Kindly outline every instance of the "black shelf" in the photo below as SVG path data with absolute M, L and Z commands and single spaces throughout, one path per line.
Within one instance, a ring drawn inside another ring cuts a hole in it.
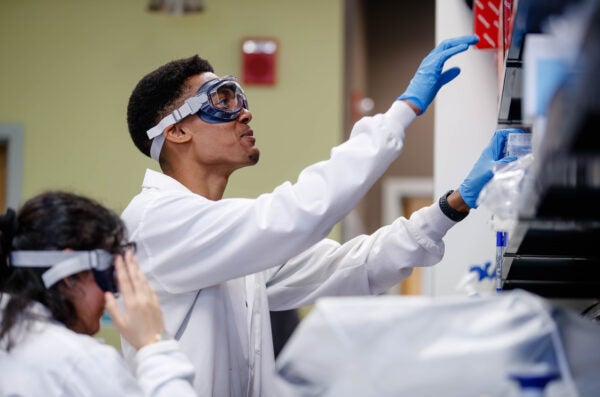
M 514 15 L 513 26 L 509 47 L 506 52 L 504 65 L 502 90 L 499 100 L 498 125 L 518 125 L 522 123 L 521 107 L 522 91 L 522 59 L 523 51 L 528 34 L 542 33 L 542 26 L 549 17 L 562 14 L 568 6 L 582 2 L 584 0 L 519 0 L 515 2 L 517 11 Z
M 524 184 L 518 222 L 510 236 L 503 263 L 503 290 L 519 288 L 550 298 L 600 298 L 600 145 L 596 136 L 600 128 L 600 82 L 595 75 L 600 68 L 600 7 L 596 1 L 590 18 L 587 35 L 581 46 L 581 56 L 575 71 L 559 89 L 548 108 L 547 126 L 533 165 Z M 521 76 L 518 70 L 522 65 L 522 49 L 528 33 L 540 33 L 542 24 L 549 15 L 562 13 L 570 4 L 584 3 L 580 1 L 519 0 L 517 4 L 511 46 L 507 53 L 504 86 L 500 100 L 498 119 L 499 126 L 522 123 L 520 110 L 511 109 L 521 104 Z
M 520 61 L 507 61 L 504 71 L 503 87 L 499 103 L 498 118 L 498 124 L 507 125 L 521 124 L 522 122 L 521 108 L 522 96 L 522 69 Z
M 519 0 L 515 2 L 518 11 L 514 14 L 513 27 L 511 37 L 510 46 L 507 51 L 506 58 L 507 63 L 515 60 L 520 61 L 522 58 L 522 52 L 526 40 L 527 34 L 532 34 L 542 33 L 542 27 L 549 17 L 562 14 L 568 6 L 583 2 L 583 0 Z
M 555 257 L 562 258 L 591 258 L 600 257 L 600 223 L 596 222 L 532 222 L 520 221 L 509 238 L 509 243 L 505 253 L 505 257 L 536 257 L 541 258 L 546 257 L 551 258 Z

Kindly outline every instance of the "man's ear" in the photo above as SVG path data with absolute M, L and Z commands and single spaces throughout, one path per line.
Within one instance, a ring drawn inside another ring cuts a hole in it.
M 165 139 L 174 143 L 181 143 L 188 142 L 192 137 L 191 133 L 186 129 L 186 127 L 179 123 L 177 123 L 168 127 L 167 127 L 164 133 Z

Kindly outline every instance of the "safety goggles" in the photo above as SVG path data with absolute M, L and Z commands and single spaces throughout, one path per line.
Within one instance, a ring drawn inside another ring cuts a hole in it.
M 183 105 L 165 117 L 155 126 L 147 131 L 148 138 L 152 140 L 151 156 L 154 160 L 158 161 L 164 140 L 163 132 L 167 127 L 176 123 L 189 115 L 196 114 L 204 121 L 208 123 L 222 123 L 234 120 L 239 116 L 243 109 L 248 109 L 248 104 L 247 99 L 242 88 L 235 77 L 231 76 L 215 79 L 208 81 L 201 86 L 194 97 L 188 98 Z
M 49 288 L 64 278 L 83 271 L 91 270 L 95 280 L 102 291 L 118 293 L 118 287 L 114 273 L 114 255 L 123 255 L 127 250 L 131 250 L 135 253 L 136 247 L 135 243 L 131 242 L 120 246 L 119 252 L 116 254 L 100 249 L 88 251 L 35 251 L 29 250 L 15 251 L 11 252 L 10 265 L 14 267 L 31 268 L 50 268 L 42 274 L 42 280 L 46 288 Z

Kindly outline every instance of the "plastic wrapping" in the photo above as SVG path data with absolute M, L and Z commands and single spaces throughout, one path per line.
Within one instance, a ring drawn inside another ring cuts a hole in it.
M 507 138 L 506 147 L 506 155 L 512 157 L 521 157 L 528 154 L 532 151 L 532 133 L 509 133 Z
M 520 157 L 516 160 L 495 171 L 494 175 L 490 181 L 485 185 L 481 191 L 477 201 L 478 205 L 488 208 L 494 215 L 502 219 L 509 220 L 516 220 L 521 203 L 520 201 L 523 184 L 527 177 L 528 171 L 534 159 L 532 154 L 527 154 Z
M 408 396 L 413 397 L 514 397 L 519 396 L 519 386 L 510 378 L 541 366 L 560 375 L 546 387 L 546 397 L 596 397 L 600 388 L 600 325 L 573 312 L 527 292 L 515 290 L 493 297 L 445 297 L 441 298 L 388 296 L 355 298 L 330 298 L 320 300 L 300 325 L 281 353 L 276 364 L 279 375 L 276 380 L 281 396 L 366 397 Z

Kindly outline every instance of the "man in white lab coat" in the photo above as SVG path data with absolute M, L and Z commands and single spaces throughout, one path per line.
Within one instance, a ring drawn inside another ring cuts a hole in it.
M 444 61 L 478 41 L 473 35 L 444 41 L 425 58 L 407 89 L 386 113 L 364 118 L 354 126 L 349 140 L 332 149 L 330 158 L 303 169 L 295 183 L 285 182 L 274 190 L 255 199 L 236 198 L 221 199 L 230 175 L 237 169 L 256 164 L 260 153 L 250 123 L 253 117 L 242 89 L 234 78 L 217 76 L 208 62 L 196 56 L 168 63 L 143 78 L 132 92 L 128 107 L 128 124 L 133 141 L 142 152 L 158 161 L 163 173 L 147 170 L 140 193 L 134 197 L 122 215 L 138 248 L 138 258 L 144 272 L 159 295 L 168 331 L 179 340 L 182 348 L 196 366 L 195 388 L 201 396 L 277 396 L 273 387 L 274 361 L 268 310 L 285 310 L 311 304 L 320 296 L 331 295 L 380 294 L 411 274 L 412 266 L 429 266 L 439 262 L 444 252 L 443 235 L 473 207 L 480 189 L 491 176 L 491 167 L 499 157 L 491 159 L 492 146 L 488 147 L 469 176 L 458 190 L 443 196 L 440 201 L 413 214 L 409 220 L 402 218 L 368 236 L 360 236 L 342 245 L 326 238 L 332 227 L 348 213 L 401 152 L 406 128 L 418 114 L 424 112 L 440 88 L 459 74 L 457 67 L 443 72 Z M 124 345 L 125 356 L 131 356 L 131 350 Z

